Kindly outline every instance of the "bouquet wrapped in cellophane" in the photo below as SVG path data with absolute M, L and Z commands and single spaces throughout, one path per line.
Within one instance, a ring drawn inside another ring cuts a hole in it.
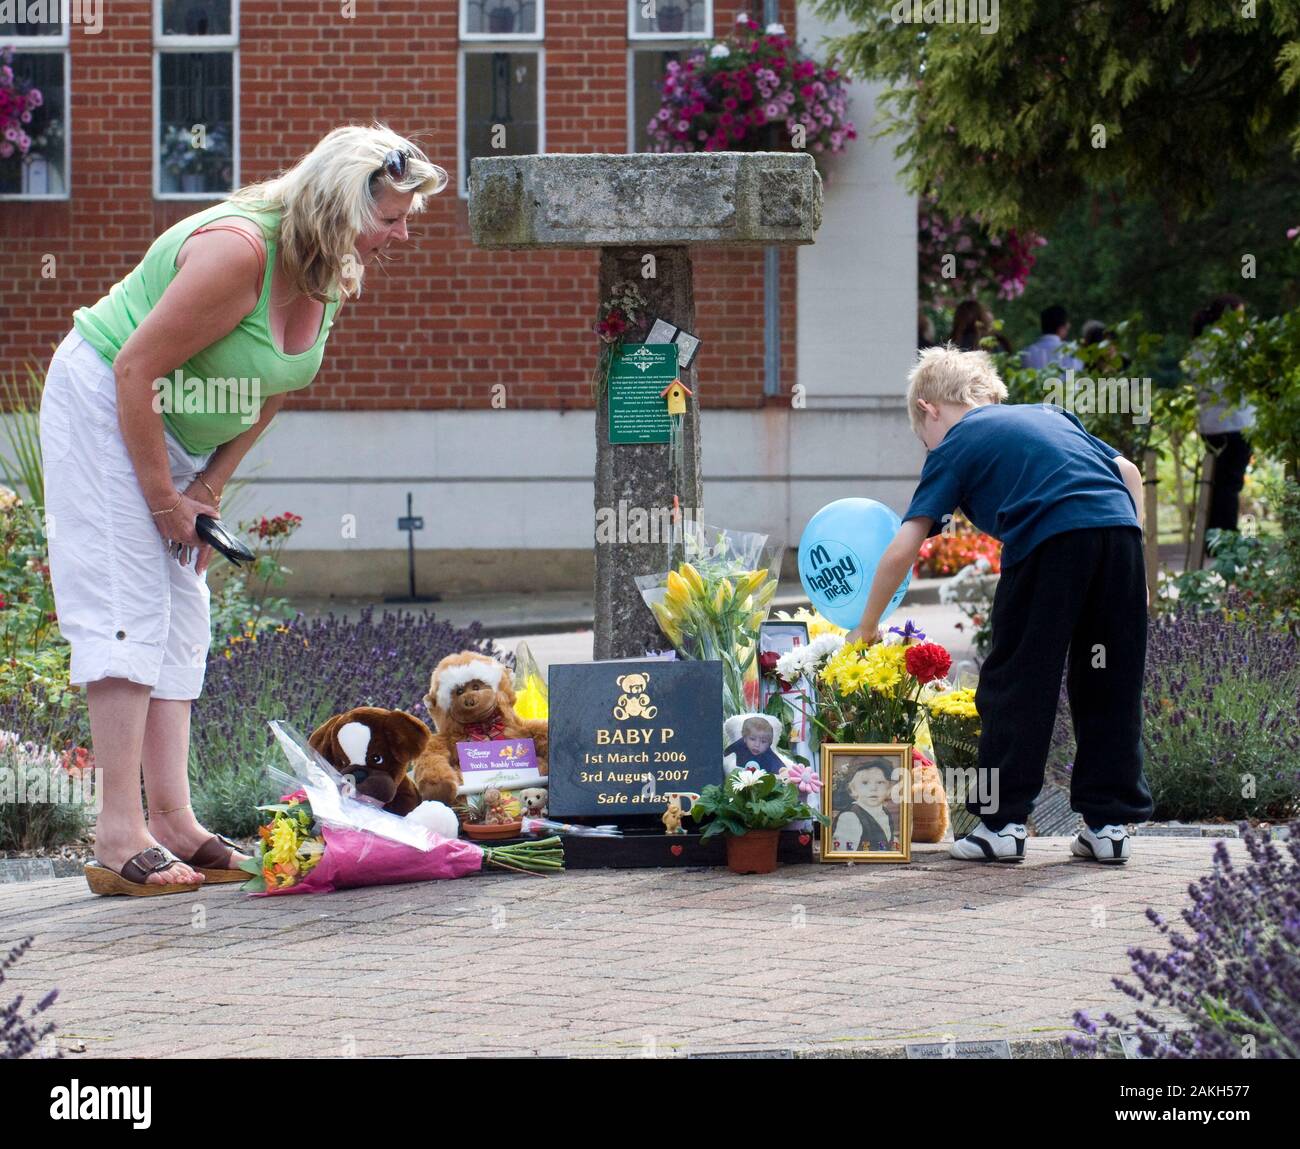
M 560 838 L 488 848 L 437 832 L 417 818 L 403 818 L 349 792 L 347 781 L 288 724 L 272 720 L 272 728 L 289 764 L 289 772 L 270 767 L 267 773 L 287 791 L 278 803 L 258 807 L 272 816 L 261 828 L 254 854 L 243 866 L 251 875 L 241 889 L 256 895 L 320 893 L 342 888 L 456 878 L 491 867 L 536 874 L 558 872 L 564 867 Z M 447 810 L 449 831 L 456 818 Z
M 636 577 L 637 587 L 666 637 L 682 657 L 698 660 L 722 661 L 724 718 L 756 708 L 746 703 L 745 680 L 755 663 L 759 630 L 776 592 L 780 548 L 764 534 L 725 530 L 689 520 L 683 526 L 682 559 L 672 570 Z

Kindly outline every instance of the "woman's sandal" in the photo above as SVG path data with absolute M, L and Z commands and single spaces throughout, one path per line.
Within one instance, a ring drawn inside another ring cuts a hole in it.
M 87 863 L 83 869 L 91 891 L 97 895 L 153 896 L 197 891 L 205 882 L 177 883 L 151 883 L 146 880 L 150 874 L 162 872 L 180 863 L 177 859 L 170 857 L 159 847 L 153 846 L 141 851 L 126 861 L 118 873 L 96 861 Z
M 238 845 L 223 836 L 214 834 L 203 843 L 190 858 L 181 860 L 205 876 L 205 884 L 240 882 L 249 880 L 251 875 L 246 871 L 232 867 L 233 854 L 243 852 Z

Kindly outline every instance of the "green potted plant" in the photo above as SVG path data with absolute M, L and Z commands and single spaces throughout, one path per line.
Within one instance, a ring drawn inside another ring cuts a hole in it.
M 807 807 L 797 784 L 754 765 L 732 771 L 721 785 L 707 785 L 692 805 L 691 814 L 695 821 L 704 823 L 701 840 L 725 833 L 728 867 L 738 874 L 769 873 L 776 869 L 780 830 L 792 821 L 813 819 L 825 824 L 825 816 Z

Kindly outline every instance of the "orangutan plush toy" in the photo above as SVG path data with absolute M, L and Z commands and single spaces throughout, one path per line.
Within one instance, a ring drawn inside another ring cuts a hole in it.
M 311 734 L 308 743 L 341 773 L 352 778 L 358 794 L 376 799 L 390 812 L 403 817 L 421 804 L 421 797 L 406 771 L 427 749 L 433 734 L 419 718 L 404 711 L 369 707 L 358 707 L 330 718 Z M 448 803 L 454 798 L 454 789 L 450 796 L 437 799 Z
M 415 784 L 422 798 L 449 801 L 440 795 L 449 782 L 458 786 L 463 780 L 457 758 L 456 743 L 467 741 L 487 741 L 532 738 L 539 774 L 547 775 L 548 723 L 544 720 L 521 720 L 514 712 L 515 695 L 507 667 L 486 655 L 471 651 L 446 656 L 434 669 L 425 701 L 437 727 L 428 747 L 415 764 Z

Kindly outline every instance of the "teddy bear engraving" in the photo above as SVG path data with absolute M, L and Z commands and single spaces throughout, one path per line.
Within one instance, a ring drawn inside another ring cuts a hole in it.
M 613 716 L 620 721 L 635 718 L 653 719 L 658 712 L 658 708 L 652 704 L 647 689 L 649 675 L 645 673 L 632 673 L 616 678 L 616 684 L 623 692 L 619 697 L 613 709 Z

